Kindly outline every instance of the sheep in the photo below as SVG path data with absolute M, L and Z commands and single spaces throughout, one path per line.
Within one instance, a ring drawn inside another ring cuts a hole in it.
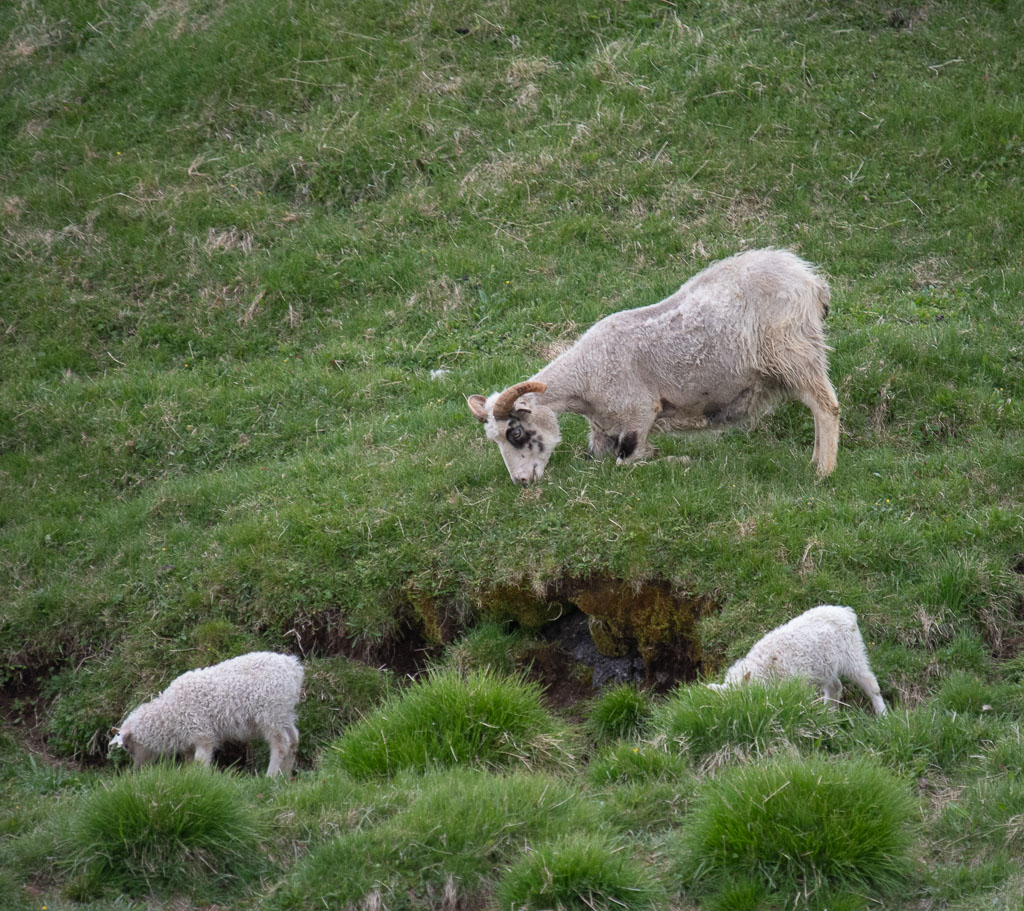
M 830 474 L 836 465 L 840 407 L 829 377 L 823 326 L 830 298 L 828 283 L 807 263 L 785 250 L 763 249 L 738 254 L 709 266 L 660 303 L 611 314 L 593 325 L 574 345 L 527 380 L 487 397 L 477 394 L 467 396 L 468 409 L 485 427 L 486 436 L 497 444 L 512 479 L 522 485 L 540 479 L 561 436 L 557 417 L 565 411 L 584 415 L 590 424 L 589 449 L 592 456 L 615 455 L 618 464 L 634 462 L 649 455 L 647 439 L 650 431 L 720 429 L 753 423 L 781 401 L 796 399 L 812 410 L 815 430 L 812 461 L 821 477 Z
M 138 766 L 164 756 L 182 753 L 207 766 L 211 763 L 215 751 L 226 741 L 245 742 L 261 737 L 270 745 L 270 759 L 266 775 L 290 774 L 297 751 L 299 733 L 295 723 L 295 708 L 300 698 L 304 672 L 296 657 L 270 652 L 252 652 L 206 667 L 186 672 L 178 677 L 156 698 L 137 707 L 116 730 L 110 745 L 124 747 Z
M 757 680 L 769 680 L 792 677 L 804 677 L 822 689 L 826 703 L 839 699 L 842 691 L 840 677 L 847 677 L 860 687 L 869 699 L 875 714 L 885 715 L 887 710 L 876 679 L 870 667 L 855 612 L 847 606 L 821 605 L 809 610 L 769 632 L 752 647 L 745 657 L 737 661 L 727 670 L 723 684 L 707 684 L 714 689 L 721 689 Z

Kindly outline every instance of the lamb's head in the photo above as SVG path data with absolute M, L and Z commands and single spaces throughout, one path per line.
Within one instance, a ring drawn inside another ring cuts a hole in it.
M 535 401 L 516 407 L 520 397 L 546 391 L 546 384 L 536 381 L 525 381 L 487 398 L 481 395 L 471 395 L 467 400 L 471 413 L 484 424 L 487 436 L 497 444 L 510 475 L 515 482 L 524 485 L 540 479 L 555 447 L 561 439 L 557 415 L 552 409 Z
M 720 688 L 727 688 L 733 686 L 749 683 L 753 675 L 751 668 L 747 666 L 746 659 L 741 659 L 736 662 L 727 670 L 722 684 Z
M 142 765 L 152 761 L 157 758 L 157 752 L 141 743 L 136 735 L 135 728 L 135 723 L 139 713 L 138 708 L 118 727 L 113 729 L 114 734 L 108 745 L 108 749 L 119 747 L 125 749 L 132 757 L 136 765 Z

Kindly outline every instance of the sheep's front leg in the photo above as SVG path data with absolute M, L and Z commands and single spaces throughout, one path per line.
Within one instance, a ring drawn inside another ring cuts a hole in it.
M 616 454 L 617 441 L 617 437 L 604 432 L 591 423 L 588 448 L 589 455 L 595 458 L 600 458 L 611 455 Z
M 195 744 L 193 760 L 205 766 L 210 766 L 212 762 L 215 748 L 215 743 L 208 741 L 200 741 Z
M 616 463 L 621 465 L 643 460 L 653 454 L 653 449 L 648 446 L 647 439 L 649 428 L 641 430 L 629 430 L 619 433 L 616 440 Z
M 288 728 L 271 732 L 267 738 L 270 749 L 270 759 L 266 775 L 272 777 L 281 774 L 289 775 L 294 762 L 298 743 L 298 731 L 293 725 Z
M 834 704 L 839 701 L 842 693 L 842 685 L 838 678 L 836 678 L 826 682 L 823 686 L 824 700 L 825 704 L 830 708 L 835 708 Z

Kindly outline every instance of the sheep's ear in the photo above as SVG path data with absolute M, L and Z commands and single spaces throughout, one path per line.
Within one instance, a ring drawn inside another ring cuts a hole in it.
M 476 419 L 481 422 L 486 422 L 489 417 L 485 407 L 486 397 L 475 393 L 467 398 L 467 403 L 471 412 Z
M 743 677 L 743 681 L 744 683 L 748 683 L 750 681 L 751 677 L 751 673 L 750 671 L 746 671 Z

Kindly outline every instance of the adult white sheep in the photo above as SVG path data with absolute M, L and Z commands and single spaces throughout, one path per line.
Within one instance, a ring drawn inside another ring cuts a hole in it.
M 742 253 L 708 266 L 661 303 L 611 314 L 592 326 L 573 346 L 526 381 L 490 396 L 472 395 L 466 400 L 473 415 L 485 425 L 486 435 L 498 445 L 512 479 L 524 485 L 540 478 L 561 436 L 557 416 L 565 411 L 585 415 L 590 425 L 589 449 L 593 456 L 615 455 L 620 464 L 646 457 L 650 431 L 720 429 L 753 422 L 783 400 L 801 400 L 814 414 L 815 434 L 812 461 L 822 477 L 836 467 L 840 407 L 829 378 L 823 326 L 830 297 L 828 283 L 811 266 L 789 251 L 766 249 Z
M 189 671 L 179 676 L 156 698 L 137 707 L 117 729 L 111 745 L 126 748 L 138 766 L 170 754 L 184 754 L 205 765 L 211 764 L 215 750 L 225 742 L 248 742 L 261 736 L 271 747 L 267 776 L 290 773 L 296 755 L 299 737 L 295 722 L 295 708 L 300 698 L 304 671 L 296 657 L 270 652 L 252 652 L 211 666 Z
M 869 699 L 876 714 L 885 715 L 887 710 L 875 676 L 870 667 L 855 613 L 850 607 L 822 605 L 811 609 L 769 632 L 752 647 L 746 656 L 728 668 L 723 684 L 708 684 L 711 688 L 720 689 L 743 684 L 752 680 L 767 681 L 791 677 L 804 677 L 823 690 L 825 703 L 839 699 L 842 692 L 841 677 L 846 677 L 861 688 Z

